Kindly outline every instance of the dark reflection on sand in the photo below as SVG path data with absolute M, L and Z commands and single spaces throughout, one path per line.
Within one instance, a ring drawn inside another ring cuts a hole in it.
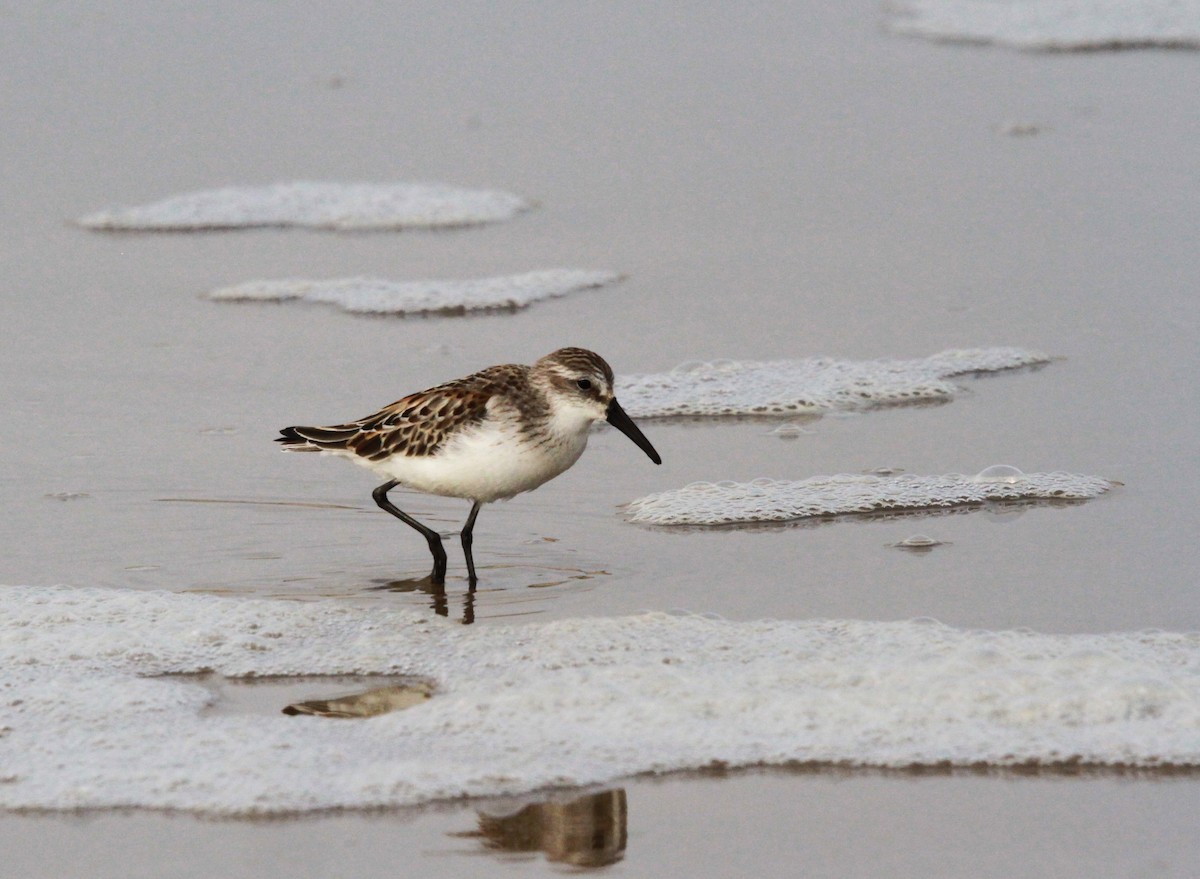
M 485 849 L 500 853 L 543 853 L 548 861 L 578 868 L 604 867 L 620 861 L 624 856 L 627 843 L 627 803 L 625 790 L 618 788 L 567 799 L 555 799 L 528 804 L 513 813 L 497 814 L 482 810 L 478 811 L 478 830 L 451 835 L 479 839 Z

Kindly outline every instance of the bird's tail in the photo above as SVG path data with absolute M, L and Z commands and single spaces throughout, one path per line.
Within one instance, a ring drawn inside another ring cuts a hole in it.
M 331 427 L 293 426 L 283 428 L 275 441 L 284 445 L 286 451 L 335 451 L 348 449 L 350 440 L 360 431 L 358 425 L 340 425 Z

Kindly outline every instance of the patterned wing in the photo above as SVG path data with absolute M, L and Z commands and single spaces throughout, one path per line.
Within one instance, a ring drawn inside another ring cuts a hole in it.
M 462 382 L 452 382 L 432 389 L 407 396 L 357 423 L 358 430 L 347 440 L 347 448 L 370 460 L 379 460 L 395 455 L 422 456 L 434 454 L 455 431 L 482 421 L 487 413 L 487 404 L 492 395 L 490 390 L 462 387 Z
M 511 371 L 523 367 L 497 366 L 465 378 L 409 395 L 356 422 L 325 427 L 288 427 L 276 441 L 296 450 L 315 451 L 347 451 L 372 461 L 382 460 L 393 455 L 422 456 L 434 454 L 455 431 L 480 422 L 486 417 L 489 400 L 498 393 L 504 393 L 512 383 Z

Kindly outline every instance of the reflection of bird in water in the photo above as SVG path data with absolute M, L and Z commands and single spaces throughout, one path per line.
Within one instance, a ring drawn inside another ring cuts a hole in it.
M 602 418 L 624 433 L 658 465 L 662 458 L 614 398 L 612 369 L 599 355 L 581 348 L 560 348 L 530 366 L 511 364 L 494 366 L 463 378 L 405 397 L 358 421 L 331 426 L 295 426 L 283 428 L 277 440 L 289 451 L 321 452 L 345 457 L 389 479 L 372 493 L 378 506 L 423 534 L 435 563 L 429 580 L 436 586 L 444 583 L 447 562 L 441 535 L 393 505 L 387 494 L 394 487 L 474 501 L 461 535 L 470 586 L 477 582 L 472 553 L 473 526 L 481 505 L 529 491 L 569 469 L 585 450 L 591 425 Z
M 566 800 L 554 800 L 526 805 L 512 814 L 496 815 L 480 812 L 478 816 L 479 830 L 462 835 L 481 838 L 485 847 L 508 852 L 544 852 L 549 861 L 580 867 L 599 867 L 615 863 L 623 858 L 627 842 L 627 805 L 625 789 L 614 789 Z
M 282 713 L 290 715 L 307 715 L 336 718 L 353 718 L 372 717 L 422 704 L 432 696 L 435 690 L 434 682 L 417 679 L 413 679 L 405 683 L 382 687 L 376 687 L 363 691 L 330 698 L 293 703 L 283 708 Z
M 379 586 L 371 587 L 375 592 L 380 590 L 406 593 L 423 592 L 430 596 L 430 606 L 438 616 L 449 617 L 450 605 L 443 584 L 434 584 L 429 581 L 398 580 L 386 582 Z M 462 624 L 469 625 L 475 622 L 475 602 L 476 592 L 473 588 L 463 595 L 463 603 Z

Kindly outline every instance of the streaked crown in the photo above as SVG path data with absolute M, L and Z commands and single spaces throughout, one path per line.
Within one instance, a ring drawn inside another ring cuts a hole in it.
M 601 385 L 604 392 L 610 397 L 614 380 L 613 371 L 606 361 L 599 355 L 587 349 L 569 347 L 559 349 L 538 360 L 534 366 L 534 371 L 549 377 L 558 378 L 575 382 L 581 379 L 587 379 L 594 385 Z

